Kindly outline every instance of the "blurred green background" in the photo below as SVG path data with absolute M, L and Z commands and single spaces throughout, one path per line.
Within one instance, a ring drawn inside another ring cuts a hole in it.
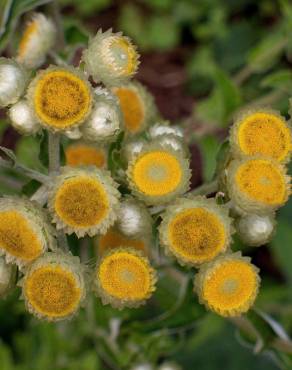
M 192 153 L 193 187 L 211 179 L 216 165 L 216 156 L 221 143 L 227 135 L 233 113 L 239 108 L 250 103 L 268 105 L 288 116 L 288 101 L 292 91 L 292 3 L 288 0 L 118 0 L 62 0 L 58 3 L 67 46 L 60 54 L 77 65 L 87 38 L 100 28 L 123 32 L 134 40 L 141 53 L 141 64 L 137 78 L 150 89 L 163 116 L 167 119 L 184 127 Z M 292 369 L 291 347 L 284 349 L 278 338 L 285 338 L 282 326 L 288 335 L 292 335 L 292 229 L 291 225 L 292 205 L 291 201 L 279 212 L 277 233 L 270 245 L 257 248 L 246 248 L 236 239 L 234 249 L 242 249 L 261 270 L 262 286 L 256 307 L 277 320 L 272 323 L 256 313 L 249 317 L 259 332 L 256 337 L 247 335 L 233 323 L 208 313 L 199 305 L 192 291 L 191 272 L 176 266 L 173 280 L 167 271 L 161 270 L 158 289 L 148 305 L 139 309 L 119 312 L 108 307 L 103 307 L 97 299 L 93 299 L 77 318 L 68 323 L 52 324 L 41 323 L 26 314 L 23 303 L 18 300 L 20 292 L 16 292 L 0 303 L 0 370 L 84 370 L 131 369 L 135 364 L 148 363 L 157 366 L 168 360 L 174 361 L 185 370 L 199 369 L 204 370 L 257 370 Z M 13 56 L 22 29 L 22 25 L 30 12 L 35 9 L 54 15 L 56 10 L 49 0 L 0 0 L 0 46 L 3 56 Z M 34 137 L 21 137 L 9 126 L 4 114 L 1 114 L 1 145 L 14 149 L 19 159 L 30 167 L 41 168 L 38 158 L 39 143 Z M 0 173 L 0 193 L 20 193 L 26 180 L 8 172 Z M 78 243 L 73 237 L 71 242 L 78 252 Z

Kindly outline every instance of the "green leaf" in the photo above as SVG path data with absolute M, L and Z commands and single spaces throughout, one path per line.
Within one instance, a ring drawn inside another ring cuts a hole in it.
M 172 48 L 176 46 L 180 39 L 180 30 L 178 26 L 172 18 L 167 16 L 163 16 L 152 16 L 147 23 L 147 34 L 149 42 L 152 48 L 162 50 L 167 50 Z
M 275 30 L 271 29 L 269 33 L 266 33 L 260 42 L 253 48 L 249 51 L 247 60 L 248 64 L 254 73 L 255 72 L 262 73 L 266 71 L 276 64 L 280 58 L 287 43 L 287 38 L 282 31 L 277 29 Z
M 275 89 L 288 90 L 291 94 L 292 90 L 292 71 L 289 69 L 284 69 L 276 71 L 270 74 L 261 81 L 261 86 Z
M 4 0 L 4 5 L 1 4 L 0 17 L 0 50 L 3 50 L 6 46 L 9 40 L 10 35 L 14 30 L 18 21 L 19 17 L 26 12 L 30 11 L 34 9 L 39 6 L 46 4 L 53 0 Z

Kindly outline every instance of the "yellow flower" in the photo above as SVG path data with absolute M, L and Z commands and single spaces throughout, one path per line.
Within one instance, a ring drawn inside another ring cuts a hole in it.
M 103 33 L 100 29 L 94 38 L 89 43 L 88 49 L 85 50 L 82 57 L 85 64 L 85 69 L 93 78 L 97 82 L 102 82 L 106 85 L 111 85 L 111 86 L 126 82 L 136 73 L 139 63 L 139 56 L 134 45 L 131 43 L 130 39 L 122 35 L 122 33 L 113 33 L 109 30 Z
M 125 131 L 129 134 L 137 134 L 146 129 L 156 114 L 156 109 L 152 95 L 149 93 L 143 85 L 136 81 L 135 81 L 112 89 L 118 98 L 121 108 L 123 114 L 124 120 Z
M 53 222 L 55 222 L 58 229 L 63 229 L 66 233 L 70 234 L 74 232 L 78 237 L 82 237 L 86 234 L 92 236 L 99 233 L 103 234 L 113 224 L 117 217 L 117 212 L 119 205 L 119 193 L 117 190 L 117 185 L 111 178 L 107 172 L 94 167 L 82 168 L 76 168 L 64 167 L 60 175 L 53 179 L 49 195 L 49 208 L 53 216 Z
M 28 268 L 21 283 L 23 295 L 28 311 L 40 319 L 44 319 L 50 321 L 57 321 L 73 317 L 78 310 L 86 295 L 84 272 L 83 268 L 80 263 L 79 258 L 68 254 L 54 253 L 48 253 L 36 261 Z
M 45 60 L 46 55 L 54 45 L 56 37 L 56 28 L 52 21 L 44 15 L 40 13 L 33 14 L 32 20 L 27 24 L 20 42 L 18 50 L 17 60 L 28 68 L 36 68 L 42 65 Z
M 77 166 L 82 166 L 93 165 L 99 168 L 103 168 L 106 167 L 107 157 L 107 153 L 104 147 L 90 144 L 85 142 L 77 142 L 79 143 L 70 144 L 65 150 L 66 161 L 66 165 L 74 167 Z
M 137 307 L 144 303 L 152 294 L 155 289 L 156 277 L 155 271 L 151 266 L 147 258 L 142 256 L 137 250 L 130 248 L 121 248 L 119 249 L 115 249 L 103 256 L 97 267 L 95 274 L 95 285 L 98 294 L 101 298 L 104 305 L 110 303 L 113 307 L 121 309 L 125 307 Z
M 290 190 L 290 179 L 286 174 L 286 169 L 282 165 L 275 161 L 268 158 L 255 157 L 239 160 L 235 160 L 230 163 L 227 173 L 227 185 L 229 195 L 237 208 L 246 212 L 259 213 L 265 213 L 270 212 L 284 205 L 289 196 Z
M 271 110 L 257 108 L 259 109 L 251 109 L 241 112 L 236 119 L 234 124 L 231 129 L 230 136 L 230 143 L 234 154 L 240 157 L 247 156 L 262 155 L 267 157 L 271 157 L 279 161 L 286 161 L 290 155 L 292 147 L 292 140 L 291 129 L 284 118 L 278 113 Z
M 240 252 L 221 256 L 201 268 L 195 277 L 195 283 L 194 288 L 198 295 L 200 303 L 204 304 L 208 308 L 218 314 L 225 317 L 232 316 L 238 316 L 247 311 L 253 305 L 258 293 L 260 278 L 258 274 L 258 270 L 254 265 L 250 263 L 250 258 L 242 257 Z
M 160 145 L 156 143 L 152 143 L 144 146 L 141 151 L 130 161 L 127 172 L 128 180 L 133 193 L 147 204 L 161 204 L 169 202 L 178 195 L 182 194 L 188 190 L 189 186 L 190 172 L 188 160 L 179 153 L 168 147 Z
M 147 255 L 149 254 L 149 244 L 147 242 L 145 237 L 134 238 L 130 238 L 124 235 L 115 227 L 110 227 L 104 235 L 101 235 L 98 239 L 98 253 L 100 256 L 109 251 L 115 249 L 122 247 L 129 247 L 140 251 Z
M 173 204 L 167 208 L 162 218 L 162 222 L 160 226 L 160 242 L 165 248 L 167 253 L 175 256 L 180 263 L 192 266 L 197 266 L 213 259 L 219 254 L 225 252 L 230 243 L 232 229 L 231 224 L 231 220 L 228 215 L 228 210 L 223 206 L 217 205 L 215 199 L 207 199 L 199 196 L 189 199 L 183 198 L 179 199 Z
M 47 69 L 38 73 L 29 86 L 28 93 L 28 100 L 32 106 L 37 117 L 40 123 L 47 128 L 53 131 L 65 131 L 84 122 L 87 118 L 91 111 L 92 103 L 92 95 L 91 88 L 88 82 L 80 71 L 72 67 L 62 67 L 52 66 Z
M 55 247 L 54 232 L 48 220 L 47 216 L 41 208 L 33 202 L 21 198 L 11 197 L 5 197 L 0 199 L 0 254 L 5 255 L 6 261 L 15 263 L 20 267 L 25 266 L 41 256 L 48 248 L 52 249 Z

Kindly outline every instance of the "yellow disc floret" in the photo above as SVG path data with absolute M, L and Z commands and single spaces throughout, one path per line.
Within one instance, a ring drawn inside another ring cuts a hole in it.
M 269 159 L 256 157 L 240 161 L 233 161 L 230 165 L 227 178 L 227 183 L 230 195 L 230 196 L 237 206 L 245 211 L 264 212 L 276 209 L 283 205 L 288 199 L 290 188 L 289 183 L 289 179 L 286 175 L 285 168 L 275 161 Z
M 29 100 L 32 104 L 36 115 L 40 122 L 45 126 L 55 131 L 64 130 L 68 129 L 85 121 L 91 111 L 92 101 L 92 96 L 89 84 L 80 73 L 73 68 L 52 67 L 38 74 L 29 87 Z
M 15 262 L 20 268 L 30 263 L 41 256 L 48 248 L 54 248 L 54 232 L 51 227 L 43 210 L 39 208 L 37 204 L 21 198 L 13 197 L 5 197 L 0 199 L 0 254 L 5 255 L 7 262 Z
M 222 316 L 238 316 L 247 311 L 253 304 L 257 295 L 260 281 L 257 268 L 251 264 L 249 258 L 241 257 L 240 252 L 228 255 L 222 256 L 204 266 L 195 277 L 195 289 L 199 297 L 200 302 L 206 305 L 206 307 Z
M 67 147 L 65 151 L 66 160 L 66 164 L 73 167 L 80 166 L 93 165 L 99 168 L 105 167 L 106 163 L 106 153 L 104 148 L 100 147 L 96 147 L 92 145 L 83 143 L 76 144 L 72 144 Z
M 231 130 L 230 140 L 233 151 L 241 156 L 246 156 L 261 155 L 274 158 L 275 160 L 282 161 L 286 160 L 289 156 L 292 148 L 292 141 L 291 130 L 283 117 L 276 112 L 267 110 L 255 110 L 242 113 L 235 122 Z
M 142 237 L 138 239 L 134 238 L 129 238 L 124 235 L 114 227 L 111 227 L 105 234 L 99 237 L 98 244 L 98 251 L 101 256 L 106 252 L 110 250 L 122 247 L 129 247 L 133 248 L 142 252 L 146 255 L 148 254 L 148 247 L 145 240 Z
M 134 249 L 128 248 L 120 248 L 110 252 L 103 257 L 98 266 L 96 272 L 96 285 L 98 294 L 100 295 L 104 304 L 110 303 L 114 307 L 120 308 L 127 307 L 136 307 L 144 303 L 152 294 L 155 289 L 156 275 L 147 258 L 142 256 L 139 252 Z
M 166 202 L 170 200 L 176 195 L 185 192 L 188 188 L 188 184 L 190 173 L 187 160 L 174 151 L 170 149 L 158 146 L 152 148 L 150 144 L 149 148 L 146 147 L 130 162 L 127 174 L 132 188 L 136 195 L 149 204 L 156 204 Z
M 133 135 L 145 130 L 147 126 L 156 114 L 156 111 L 153 99 L 149 92 L 139 83 L 135 81 L 122 86 L 113 88 L 113 91 L 118 98 L 121 108 L 123 114 L 124 120 L 125 131 L 129 134 Z
M 62 228 L 68 233 L 74 232 L 79 236 L 84 236 L 85 234 L 94 235 L 98 233 L 104 233 L 108 227 L 112 225 L 115 220 L 119 194 L 116 189 L 116 186 L 112 179 L 104 172 L 95 168 L 72 170 L 74 169 L 66 168 L 63 173 L 57 178 L 52 190 L 49 205 L 58 228 Z
M 192 199 L 180 199 L 166 209 L 166 213 L 162 216 L 163 220 L 160 227 L 160 239 L 162 244 L 170 254 L 175 256 L 181 264 L 184 264 L 196 266 L 211 260 L 221 253 L 225 252 L 230 242 L 231 228 L 231 220 L 228 216 L 227 210 L 222 206 L 217 205 L 215 199 L 206 199 L 202 197 L 196 197 Z
M 24 298 L 28 307 L 29 311 L 38 317 L 51 321 L 55 321 L 72 317 L 78 309 L 85 294 L 85 289 L 84 280 L 81 267 L 76 257 L 59 255 L 61 256 L 48 254 L 38 261 L 33 264 L 25 275 L 22 285 Z

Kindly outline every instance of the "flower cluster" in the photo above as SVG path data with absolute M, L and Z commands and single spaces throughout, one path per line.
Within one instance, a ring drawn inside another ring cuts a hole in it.
M 26 28 L 15 59 L 0 58 L 0 105 L 7 108 L 11 125 L 23 135 L 32 135 L 45 130 L 49 137 L 49 172 L 44 183 L 30 199 L 9 196 L 0 198 L 0 295 L 4 296 L 15 282 L 15 265 L 19 269 L 20 285 L 27 310 L 38 318 L 53 321 L 72 318 L 83 304 L 91 290 L 105 303 L 115 308 L 138 307 L 149 299 L 155 290 L 158 276 L 152 264 L 160 265 L 154 245 L 159 243 L 169 261 L 176 259 L 181 265 L 196 269 L 194 287 L 200 303 L 222 316 L 240 315 L 252 307 L 258 292 L 260 279 L 257 268 L 239 252 L 232 252 L 232 234 L 236 231 L 248 245 L 259 245 L 268 242 L 275 227 L 275 211 L 287 201 L 290 191 L 286 167 L 291 151 L 291 132 L 288 123 L 276 112 L 264 109 L 248 110 L 238 115 L 231 129 L 229 150 L 219 167 L 217 187 L 212 194 L 189 191 L 191 173 L 188 149 L 181 128 L 161 119 L 150 92 L 137 81 L 131 81 L 138 68 L 139 56 L 132 42 L 120 33 L 98 31 L 82 54 L 79 67 L 69 66 L 65 62 L 35 71 L 48 58 L 54 58 L 50 50 L 55 41 L 56 31 L 53 22 L 42 14 L 36 14 Z M 96 259 L 94 267 L 71 253 L 67 238 L 70 233 L 80 238 L 93 238 Z M 61 168 L 56 160 L 61 144 L 64 148 L 66 165 Z M 223 205 L 214 194 L 218 190 L 225 195 Z M 50 147 L 54 142 L 58 147 Z

